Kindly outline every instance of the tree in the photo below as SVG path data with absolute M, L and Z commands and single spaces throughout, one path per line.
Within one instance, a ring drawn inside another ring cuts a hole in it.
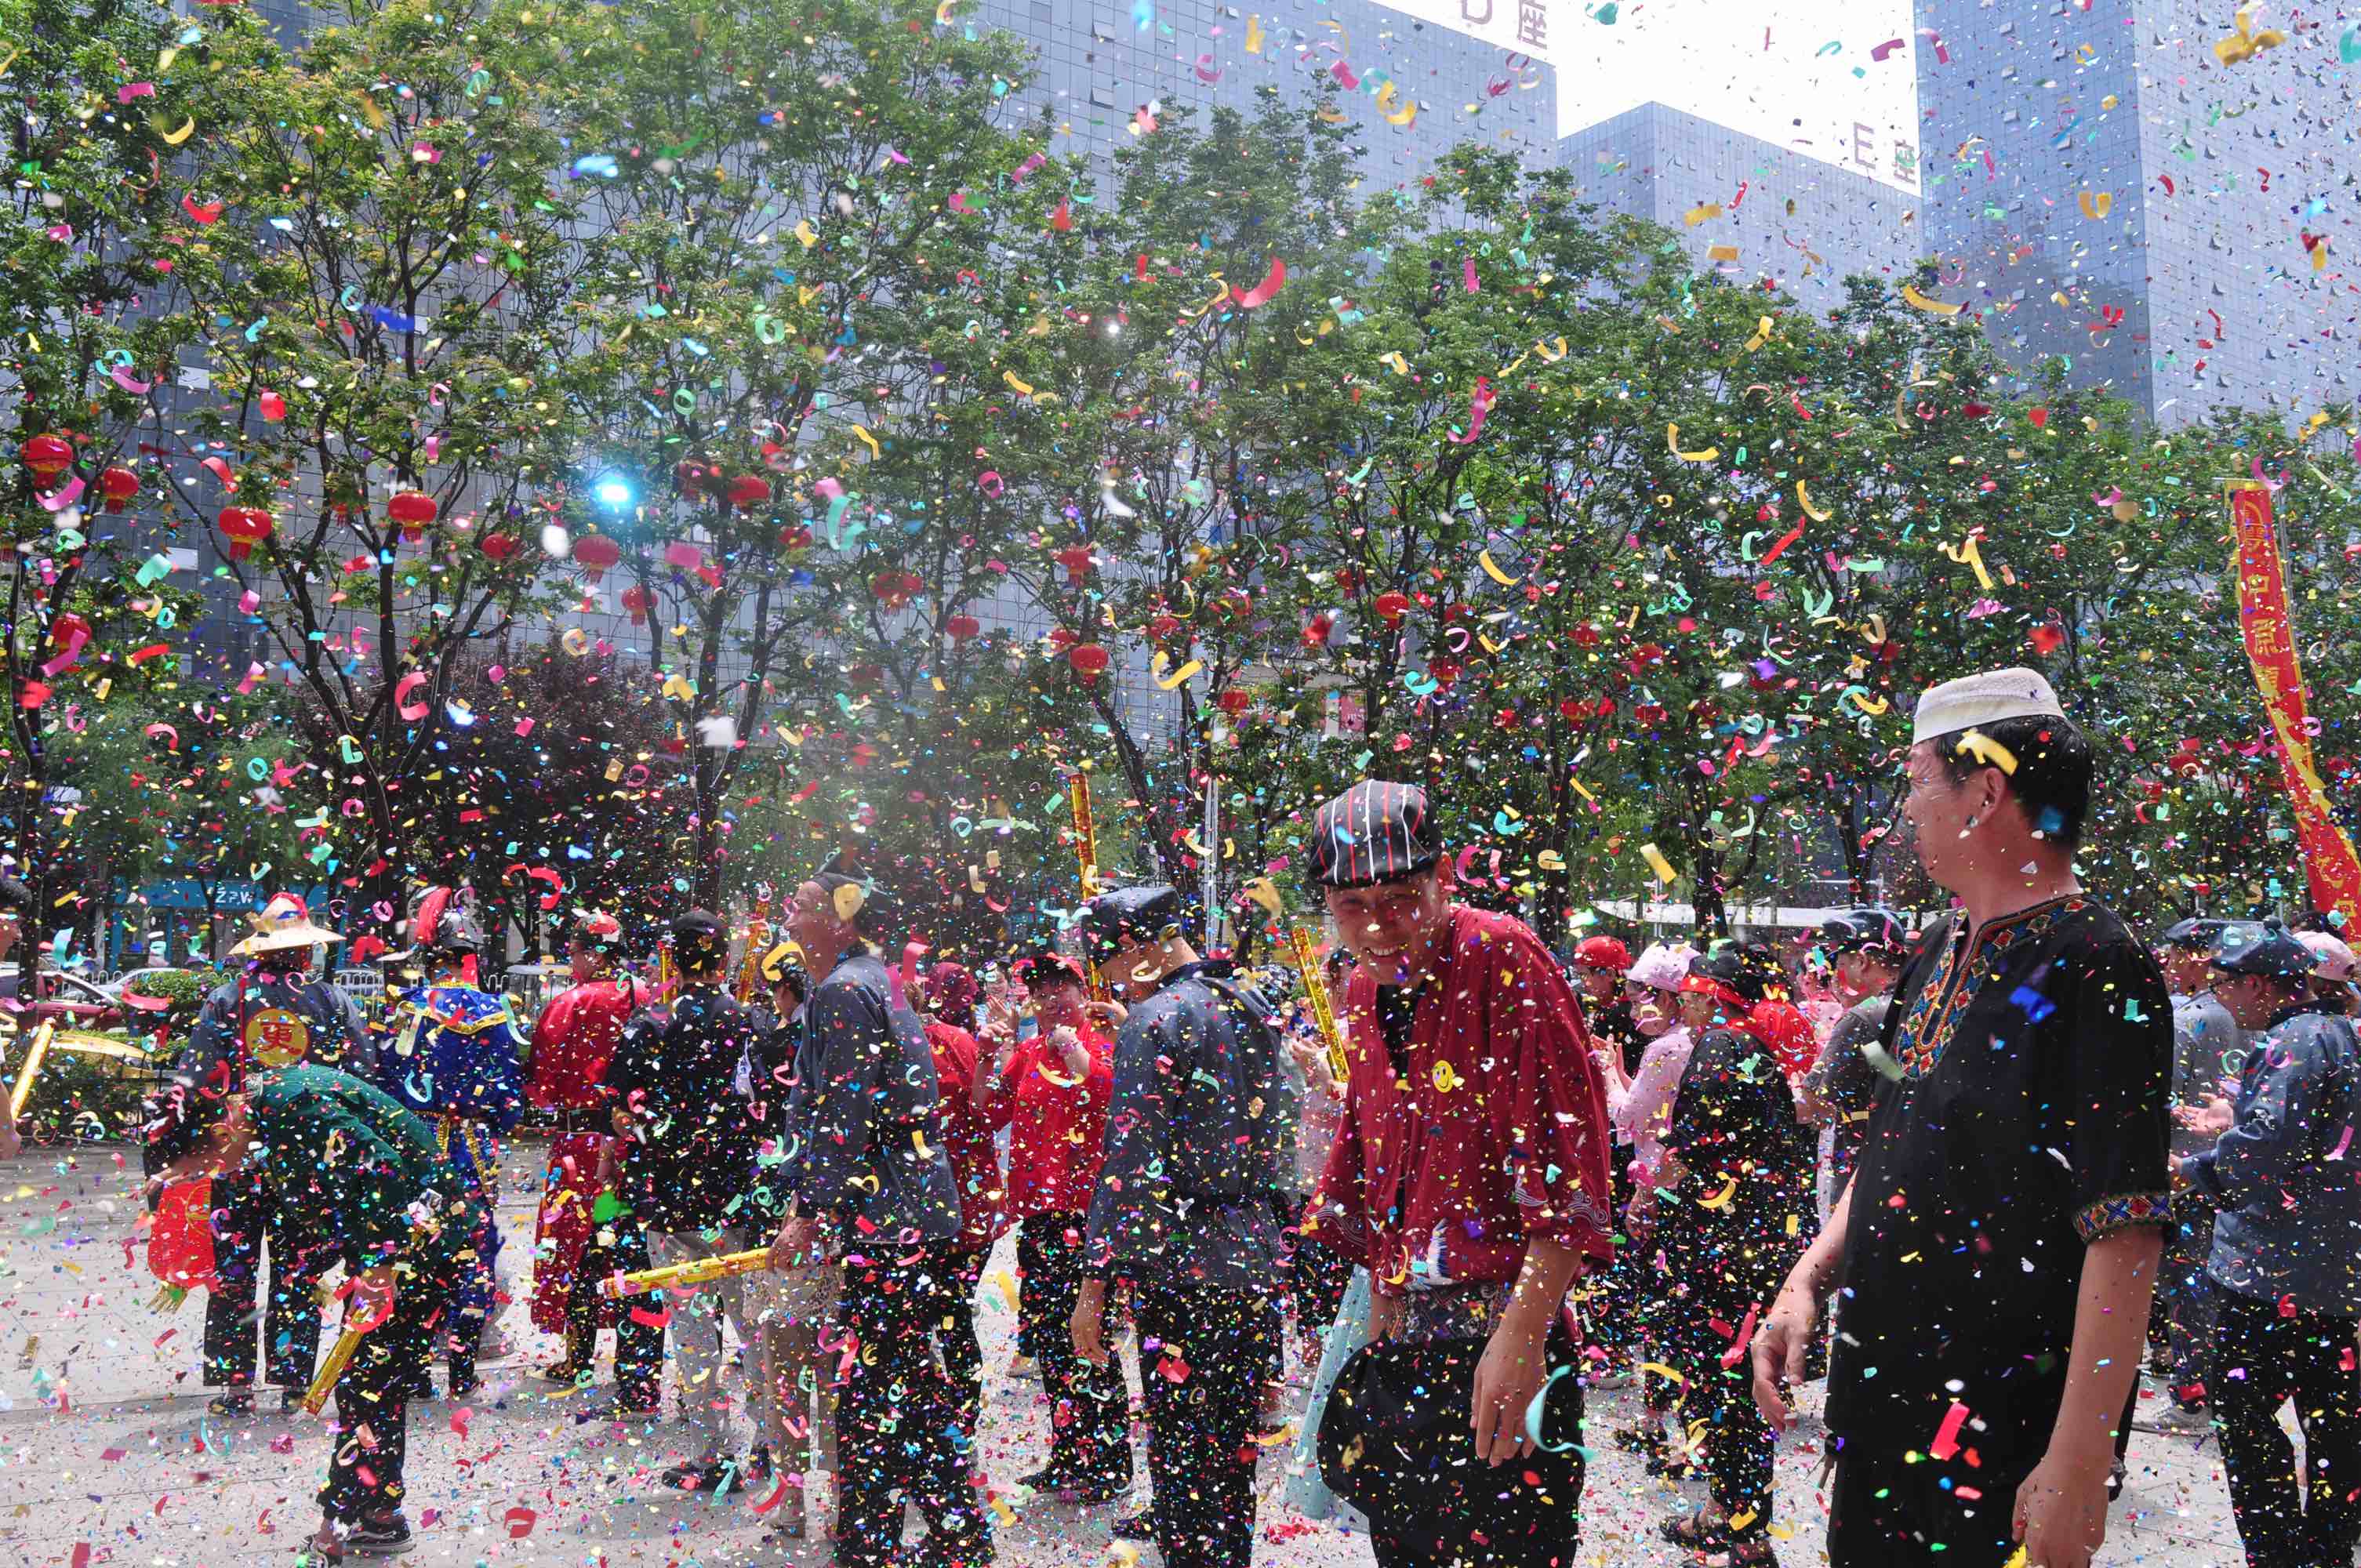
M 578 566 L 620 573 L 627 607 L 650 619 L 653 663 L 688 760 L 691 795 L 676 817 L 698 902 L 719 904 L 732 792 L 778 690 L 811 675 L 818 688 L 835 634 L 873 601 L 898 609 L 934 587 L 904 586 L 897 535 L 932 527 L 932 518 L 882 509 L 864 473 L 912 423 L 933 372 L 925 313 L 965 274 L 982 274 L 1014 227 L 1047 214 L 1027 162 L 1038 142 L 1012 131 L 1005 92 L 1027 80 L 1030 63 L 1007 34 L 968 38 L 912 0 L 801 14 L 712 0 L 631 0 L 603 10 L 579 49 L 583 79 L 603 84 L 580 106 L 581 145 L 602 148 L 573 168 L 592 231 L 567 355 L 581 374 L 575 407 L 590 435 L 569 457 L 560 509 Z
M 143 241 L 159 208 L 170 208 L 159 170 L 162 155 L 202 169 L 207 147 L 180 148 L 192 91 L 170 70 L 175 18 L 141 0 L 4 0 L 0 35 L 9 39 L 10 62 L 0 88 L 9 104 L 16 179 L 0 247 L 0 312 L 10 326 L 0 365 L 10 384 L 12 460 L 0 478 L 5 610 L 0 644 L 9 730 L 5 770 L 7 841 L 46 920 L 69 864 L 59 840 L 73 813 L 52 795 L 62 783 L 55 745 L 84 722 L 60 717 L 119 685 L 126 697 L 178 667 L 157 635 L 186 603 L 165 589 L 123 511 L 155 487 L 135 436 L 187 330 L 183 319 L 155 308 L 152 291 L 170 282 Z
M 291 60 L 257 17 L 215 14 L 186 58 L 206 84 L 207 182 L 153 236 L 204 329 L 211 393 L 193 415 L 181 502 L 199 530 L 219 530 L 243 611 L 259 620 L 280 679 L 291 688 L 308 759 L 293 785 L 314 808 L 313 861 L 358 894 L 363 916 L 382 922 L 399 917 L 405 844 L 420 818 L 419 776 L 434 767 L 462 654 L 500 636 L 537 599 L 533 522 L 549 480 L 528 455 L 569 417 L 562 334 L 578 249 L 563 111 L 581 89 L 582 9 L 562 1 L 467 0 L 434 7 L 357 0 L 333 10 Z

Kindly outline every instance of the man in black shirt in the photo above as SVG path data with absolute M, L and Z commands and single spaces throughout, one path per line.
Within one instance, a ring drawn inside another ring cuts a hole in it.
M 752 1207 L 758 1135 L 751 1102 L 738 1086 L 739 1072 L 761 1024 L 725 990 L 729 934 L 713 914 L 693 909 L 674 923 L 672 935 L 682 990 L 670 1010 L 651 1009 L 626 1025 L 605 1078 L 618 1102 L 614 1124 L 623 1138 L 619 1190 L 645 1233 L 651 1259 L 658 1267 L 761 1246 L 763 1228 Z M 744 1344 L 756 1345 L 742 1276 L 713 1281 L 671 1309 L 672 1340 L 686 1390 L 683 1413 L 694 1437 L 693 1459 L 664 1472 L 669 1486 L 726 1495 L 768 1476 L 767 1453 L 758 1447 L 750 1464 L 734 1457 L 728 1440 L 728 1399 L 721 1387 L 722 1343 L 719 1315 L 726 1313 Z M 750 1379 L 747 1405 L 757 1435 L 770 1431 L 769 1394 L 760 1376 Z
M 1836 1568 L 1901 1563 L 2000 1568 L 2023 1542 L 2026 1568 L 2083 1568 L 2104 1538 L 2110 1473 L 2136 1378 L 2169 1209 L 2166 1109 L 2173 1047 L 2166 985 L 2153 959 L 2111 912 L 2081 893 L 2071 862 L 2088 806 L 2092 751 L 2037 673 L 2008 669 L 1930 688 L 1916 708 L 1905 813 L 1927 874 L 1962 906 L 1933 927 L 1901 980 L 1883 1042 L 1902 1077 L 1878 1097 L 1854 1179 L 1818 1239 L 1793 1271 L 1754 1343 L 1755 1397 L 1776 1425 L 1794 1424 L 1782 1387 L 1799 1380 L 1817 1311 L 1833 1286 L 1844 1290 L 1826 1410 L 1837 1464 L 1828 1550 Z
M 792 1200 L 773 1245 L 774 1268 L 809 1267 L 816 1257 L 842 1257 L 843 1277 L 837 1326 L 855 1348 L 843 1371 L 837 1418 L 838 1491 L 835 1560 L 840 1568 L 880 1568 L 900 1557 L 905 1500 L 917 1503 L 929 1528 L 925 1563 L 965 1568 L 992 1561 L 994 1545 L 981 1499 L 972 1486 L 956 1394 L 939 1342 L 961 1284 L 959 1267 L 960 1195 L 939 1134 L 939 1084 L 934 1055 L 919 1018 L 894 1000 L 891 977 L 874 945 L 895 929 L 895 900 L 881 883 L 835 858 L 794 894 L 790 928 L 818 981 L 807 998 L 789 1119 L 800 1151 L 792 1168 Z

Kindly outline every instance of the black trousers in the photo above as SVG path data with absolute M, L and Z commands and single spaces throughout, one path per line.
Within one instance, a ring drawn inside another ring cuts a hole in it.
M 1767 1530 L 1773 1513 L 1773 1475 L 1775 1436 L 1752 1397 L 1750 1359 L 1742 1354 L 1730 1368 L 1721 1365 L 1747 1315 L 1749 1303 L 1724 1299 L 1708 1288 L 1701 1288 L 1660 1321 L 1666 1357 L 1687 1381 L 1678 1393 L 1677 1420 L 1684 1428 L 1693 1421 L 1704 1421 L 1702 1466 L 1708 1481 L 1715 1511 L 1722 1519 L 1752 1517 L 1735 1532 L 1741 1539 L 1760 1536 Z
M 214 1225 L 220 1288 L 207 1292 L 203 1337 L 203 1385 L 210 1387 L 247 1387 L 256 1380 L 258 1316 L 262 1319 L 268 1342 L 265 1374 L 270 1386 L 306 1388 L 315 1370 L 321 1320 L 317 1286 L 337 1262 L 334 1247 L 275 1223 L 257 1174 L 239 1170 L 215 1179 L 213 1189 L 217 1204 Z M 267 1246 L 270 1281 L 267 1306 L 258 1312 L 257 1301 Z
M 444 1324 L 460 1266 L 446 1255 L 430 1254 L 397 1259 L 394 1314 L 367 1333 L 335 1389 L 336 1418 L 331 1435 L 335 1446 L 327 1476 L 317 1497 L 324 1514 L 332 1523 L 350 1524 L 399 1508 L 404 1495 L 408 1400 L 431 1394 L 431 1368 L 436 1332 Z
M 1290 1268 L 1291 1287 L 1298 1333 L 1317 1341 L 1325 1335 L 1336 1318 L 1351 1279 L 1353 1264 L 1320 1240 L 1299 1233 L 1294 1237 Z
M 1849 1442 L 1839 1450 L 1832 1492 L 1827 1549 L 1831 1568 L 2004 1568 L 2016 1552 L 2013 1516 L 2017 1491 L 2038 1463 L 2046 1437 L 2014 1444 L 2004 1455 L 1996 1443 L 1981 1444 L 1982 1467 L 1968 1467 L 1962 1454 L 1942 1463 L 1921 1454 L 1916 1464 L 1903 1462 L 1906 1443 Z
M 1129 1398 L 1119 1365 L 1112 1357 L 1106 1368 L 1094 1367 L 1073 1351 L 1070 1323 L 1083 1278 L 1083 1214 L 1034 1215 L 1024 1220 L 1019 1239 L 1020 1267 L 1024 1273 L 1023 1300 L 1041 1314 L 1036 1350 L 1045 1389 L 1052 1402 L 1049 1464 L 1064 1481 L 1128 1483 L 1134 1473 L 1129 1434 Z
M 2191 1191 L 2174 1195 L 2171 1224 L 2165 1232 L 2166 1249 L 2151 1306 L 2150 1342 L 2169 1346 L 2171 1364 L 2170 1383 L 2177 1399 L 2184 1389 L 2205 1381 L 2214 1352 L 2216 1301 L 2224 1292 L 2205 1271 L 2213 1242 L 2214 1209 Z
M 940 1354 L 950 1378 L 962 1439 L 961 1454 L 972 1465 L 972 1447 L 980 1420 L 983 1385 L 983 1355 L 974 1323 L 974 1295 L 989 1249 L 963 1247 L 949 1255 L 952 1272 L 947 1279 L 939 1305 Z
M 2305 1312 L 2284 1316 L 2277 1305 L 2215 1285 L 2218 1335 L 2213 1375 L 2206 1381 L 2234 1510 L 2250 1568 L 2351 1568 L 2361 1521 L 2361 1376 L 2356 1365 L 2356 1319 Z M 2304 1440 L 2306 1474 L 2299 1477 L 2291 1445 L 2277 1420 L 2278 1409 L 2291 1399 Z
M 658 1407 L 664 1351 L 664 1322 L 649 1322 L 634 1315 L 635 1311 L 663 1313 L 661 1299 L 631 1298 L 609 1304 L 598 1293 L 598 1283 L 615 1272 L 632 1273 L 651 1266 L 643 1232 L 625 1216 L 617 1216 L 609 1226 L 615 1237 L 614 1245 L 586 1248 L 575 1270 L 566 1304 L 567 1362 L 579 1370 L 588 1370 L 595 1359 L 601 1316 L 612 1306 L 617 1345 L 615 1360 L 617 1391 L 620 1400 L 631 1410 L 653 1412 Z
M 1255 1429 L 1261 1377 L 1279 1343 L 1280 1321 L 1275 1305 L 1268 1297 L 1182 1280 L 1141 1286 L 1135 1298 L 1148 1420 L 1155 1533 L 1166 1568 L 1248 1568 L 1255 1537 Z
M 957 1275 L 956 1243 L 928 1248 L 908 1262 L 881 1256 L 862 1266 L 848 1263 L 837 1324 L 853 1337 L 855 1352 L 840 1389 L 838 1501 L 834 1562 L 841 1568 L 881 1568 L 900 1555 L 905 1501 L 917 1503 L 929 1529 L 923 1558 L 932 1568 L 962 1568 L 993 1561 L 993 1541 L 981 1495 L 972 1487 L 959 1436 L 958 1399 L 939 1357 L 938 1331 L 946 1283 Z

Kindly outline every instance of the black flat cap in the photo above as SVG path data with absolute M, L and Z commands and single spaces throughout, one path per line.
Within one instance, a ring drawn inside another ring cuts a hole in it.
M 2212 967 L 2230 974 L 2257 975 L 2285 979 L 2301 979 L 2311 974 L 2316 961 L 2310 948 L 2283 927 L 2275 924 L 2240 924 L 2229 926 L 2223 934 L 2220 950 L 2212 960 Z
M 1365 886 L 1405 877 L 1431 867 L 1440 853 L 1429 835 L 1427 797 L 1422 790 L 1411 784 L 1368 781 L 1356 784 L 1323 805 L 1315 815 L 1309 849 L 1310 880 L 1317 886 L 1340 889 Z
M 2230 923 L 2224 919 L 2206 917 L 2183 918 L 2166 929 L 2161 938 L 2163 946 L 2196 951 L 2212 951 L 2220 946 L 2224 932 Z
M 1167 884 L 1150 884 L 1117 890 L 1097 896 L 1086 905 L 1082 927 L 1089 951 L 1099 961 L 1112 956 L 1122 939 L 1149 944 L 1179 932 L 1183 909 L 1178 891 Z

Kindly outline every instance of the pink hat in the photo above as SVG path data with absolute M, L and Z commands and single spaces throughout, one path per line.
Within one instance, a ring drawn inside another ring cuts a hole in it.
M 2353 982 L 2361 972 L 2361 962 L 2351 947 L 2338 938 L 2326 933 L 2306 931 L 2296 933 L 2298 939 L 2312 951 L 2315 961 L 2312 973 L 2315 978 L 2334 982 Z

